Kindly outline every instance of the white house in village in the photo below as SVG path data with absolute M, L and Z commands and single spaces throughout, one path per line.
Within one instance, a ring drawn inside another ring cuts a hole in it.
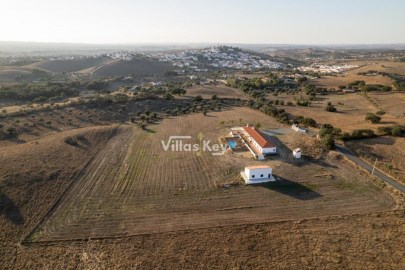
M 272 168 L 268 166 L 264 165 L 260 165 L 258 166 L 253 166 L 245 167 L 245 170 L 241 172 L 241 174 L 246 184 L 254 184 L 268 182 L 275 181 L 275 179 L 272 174 Z
M 277 151 L 276 145 L 270 140 L 259 130 L 254 127 L 246 126 L 243 127 L 244 133 L 247 138 L 253 145 L 261 154 L 275 154 Z
M 301 149 L 299 148 L 297 148 L 293 150 L 293 155 L 296 159 L 300 159 L 302 154 Z

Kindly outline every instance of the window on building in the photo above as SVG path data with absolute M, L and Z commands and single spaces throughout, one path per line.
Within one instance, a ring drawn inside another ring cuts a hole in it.
M 262 173 L 260 177 L 263 177 L 263 175 Z
M 255 175 L 252 175 L 252 178 L 255 178 Z

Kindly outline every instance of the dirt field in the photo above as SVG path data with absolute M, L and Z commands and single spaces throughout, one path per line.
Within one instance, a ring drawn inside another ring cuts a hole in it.
M 395 95 L 391 93 L 387 94 L 373 94 L 369 96 L 373 99 L 377 98 L 389 100 L 390 103 L 386 103 L 380 107 L 374 104 L 364 96 L 356 93 L 357 94 L 335 95 L 332 94 L 324 96 L 319 96 L 316 100 L 312 102 L 310 107 L 292 106 L 294 107 L 286 106 L 279 107 L 284 109 L 288 112 L 294 115 L 299 115 L 307 117 L 311 117 L 321 124 L 328 123 L 340 128 L 345 132 L 350 132 L 355 129 L 372 129 L 376 131 L 379 126 L 384 126 L 396 124 L 405 124 L 405 118 L 398 115 L 402 110 L 401 103 L 400 101 L 405 94 L 399 93 Z M 364 120 L 367 113 L 376 113 L 378 110 L 387 108 L 386 114 L 382 116 L 381 124 L 372 124 Z M 326 106 L 329 101 L 337 108 L 338 112 L 329 112 L 325 111 Z M 280 95 L 276 98 L 295 103 L 293 96 L 287 95 Z M 300 96 L 296 95 L 296 99 Z M 274 97 L 269 98 L 274 99 Z
M 37 245 L 19 248 L 16 252 L 17 257 L 13 265 L 18 269 L 84 269 L 161 269 L 305 269 L 403 269 L 405 265 L 404 252 L 405 215 L 403 211 L 390 212 L 316 219 L 214 228 L 140 236 L 111 240 L 92 240 L 87 242 L 69 243 L 62 243 L 51 245 Z
M 220 84 L 222 85 L 196 85 L 192 87 L 187 89 L 187 93 L 186 96 L 191 97 L 197 96 L 200 95 L 204 98 L 206 98 L 210 99 L 214 94 L 218 96 L 218 98 L 237 98 L 246 99 L 246 95 L 245 97 L 241 92 L 234 88 L 228 87 L 224 85 Z
M 225 189 L 223 184 L 235 184 L 240 179 L 239 172 L 247 165 L 262 163 L 254 160 L 231 155 L 214 156 L 210 153 L 164 152 L 160 140 L 165 140 L 174 135 L 192 135 L 191 141 L 197 143 L 198 132 L 204 132 L 205 139 L 210 139 L 214 142 L 229 131 L 225 126 L 238 123 L 243 115 L 243 122 L 260 121 L 264 129 L 273 129 L 281 127 L 272 118 L 246 108 L 236 108 L 228 111 L 211 113 L 206 117 L 200 114 L 168 119 L 146 131 L 129 127 L 113 138 L 88 166 L 81 177 L 48 219 L 27 239 L 31 241 L 48 241 L 134 235 L 213 227 L 334 215 L 372 212 L 392 208 L 395 204 L 391 198 L 376 188 L 348 165 L 338 160 L 329 159 L 314 161 L 293 161 L 291 155 L 291 150 L 282 144 L 284 134 L 278 136 L 275 140 L 279 145 L 281 155 L 266 162 L 274 168 L 274 173 L 281 181 L 280 183 L 256 186 L 235 185 Z

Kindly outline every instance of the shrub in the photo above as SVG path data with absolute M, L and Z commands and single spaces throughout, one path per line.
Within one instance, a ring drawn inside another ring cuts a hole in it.
M 73 146 L 78 145 L 78 144 L 77 140 L 69 136 L 65 138 L 64 141 L 66 143 Z
M 396 126 L 392 128 L 391 133 L 392 136 L 401 137 L 405 136 L 405 127 L 397 126 Z
M 297 100 L 296 104 L 299 106 L 303 106 L 308 107 L 310 104 L 311 103 L 307 100 Z
M 338 110 L 329 102 L 326 107 L 325 110 L 329 112 L 335 112 Z
M 381 116 L 385 114 L 385 111 L 381 110 L 380 110 L 376 112 L 376 115 Z
M 368 113 L 365 117 L 365 120 L 369 121 L 374 124 L 379 123 L 381 121 L 381 117 L 372 113 Z
M 378 131 L 381 135 L 385 135 L 399 137 L 404 137 L 405 135 L 405 126 L 395 125 L 397 126 L 392 126 L 380 127 L 379 126 Z
M 335 146 L 335 141 L 333 135 L 329 134 L 326 134 L 322 139 L 322 143 L 326 148 L 330 150 L 334 148 Z
M 308 127 L 308 126 L 312 127 L 316 127 L 316 123 L 317 124 L 315 120 L 312 118 L 304 118 L 302 122 L 302 124 Z
M 341 139 L 345 141 L 347 140 L 356 139 L 371 138 L 376 137 L 376 135 L 373 130 L 369 129 L 362 129 L 358 130 L 353 130 L 351 134 L 345 133 L 342 135 Z

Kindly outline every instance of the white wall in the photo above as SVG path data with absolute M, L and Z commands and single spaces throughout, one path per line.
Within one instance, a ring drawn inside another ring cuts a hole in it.
M 260 151 L 263 151 L 261 152 L 265 154 L 268 153 L 276 153 L 276 147 L 272 147 L 270 148 L 264 148 Z
M 245 174 L 248 178 L 250 180 L 260 179 L 269 178 L 269 173 L 271 176 L 272 172 L 272 168 L 263 168 L 251 169 L 245 168 Z M 253 177 L 254 175 L 254 179 Z M 264 176 L 261 176 L 262 175 Z

